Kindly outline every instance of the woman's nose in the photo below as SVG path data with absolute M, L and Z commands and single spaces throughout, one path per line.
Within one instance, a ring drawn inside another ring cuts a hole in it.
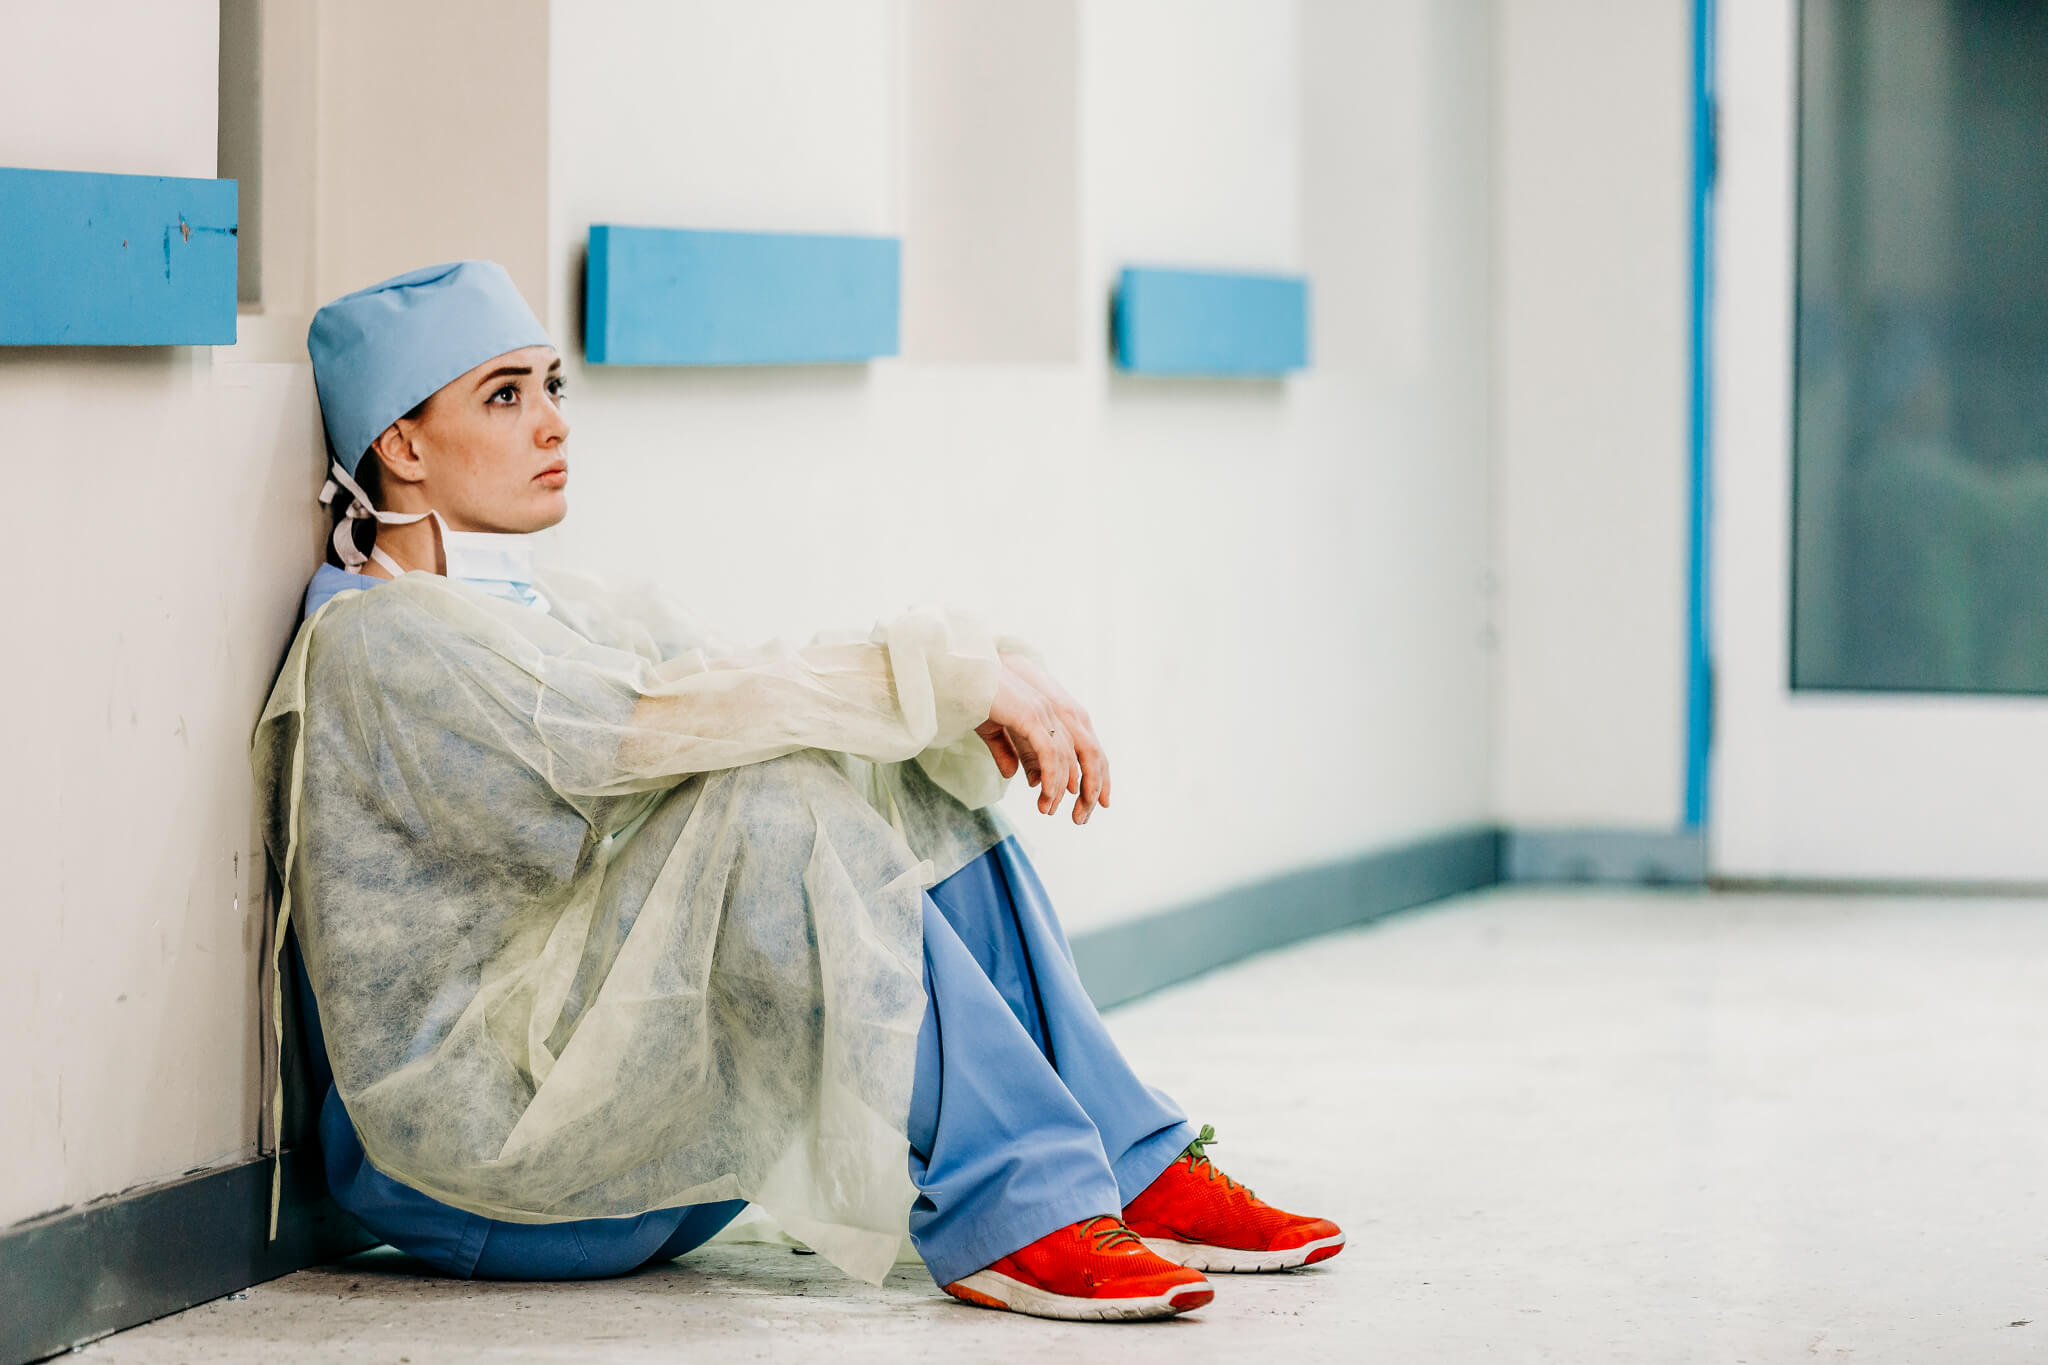
M 539 443 L 543 445 L 555 445 L 565 441 L 570 429 L 560 407 L 550 396 L 545 403 L 538 432 Z

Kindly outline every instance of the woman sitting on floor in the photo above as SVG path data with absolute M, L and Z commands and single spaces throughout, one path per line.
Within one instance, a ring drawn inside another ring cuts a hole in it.
M 852 1274 L 879 1281 L 905 1226 L 938 1284 L 965 1302 L 1061 1318 L 1162 1318 L 1209 1302 L 1207 1271 L 1274 1270 L 1327 1259 L 1344 1245 L 1335 1225 L 1274 1210 L 1216 1170 L 1178 1107 L 1132 1074 L 1085 993 L 1045 889 L 991 805 L 1021 767 L 1049 817 L 1071 796 L 1076 824 L 1110 799 L 1108 768 L 1087 716 L 1029 651 L 954 610 L 913 610 L 868 632 L 739 649 L 660 598 L 532 567 L 529 536 L 566 516 L 568 471 L 559 356 L 501 268 L 472 260 L 408 273 L 325 306 L 308 338 L 332 460 L 333 560 L 313 577 L 301 627 L 255 737 L 269 842 L 288 888 L 279 925 L 295 924 L 331 1080 L 320 1122 L 334 1197 L 378 1237 L 455 1275 L 552 1279 L 615 1274 L 698 1246 L 751 1200 Z

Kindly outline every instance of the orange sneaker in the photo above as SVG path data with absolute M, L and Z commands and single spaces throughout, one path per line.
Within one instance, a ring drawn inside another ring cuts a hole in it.
M 1119 1219 L 1104 1215 L 1060 1229 L 943 1288 L 949 1295 L 979 1306 L 1065 1320 L 1134 1320 L 1164 1318 L 1209 1304 L 1214 1288 L 1200 1273 L 1154 1255 Z
M 1204 1125 L 1195 1141 L 1123 1211 L 1124 1222 L 1160 1257 L 1197 1270 L 1216 1272 L 1258 1272 L 1288 1269 L 1330 1259 L 1344 1248 L 1345 1236 L 1333 1222 L 1286 1213 L 1257 1199 L 1251 1191 L 1218 1171 L 1206 1155 L 1205 1146 L 1216 1141 L 1213 1127 Z

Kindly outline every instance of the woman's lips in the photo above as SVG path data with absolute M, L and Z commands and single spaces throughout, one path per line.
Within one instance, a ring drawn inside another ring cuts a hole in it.
M 537 481 L 551 489 L 559 489 L 566 485 L 568 474 L 566 465 L 558 464 L 549 467 L 535 476 Z

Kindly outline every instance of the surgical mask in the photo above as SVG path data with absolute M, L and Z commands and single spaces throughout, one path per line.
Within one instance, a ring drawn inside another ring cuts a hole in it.
M 356 547 L 352 522 L 367 518 L 383 524 L 404 525 L 432 517 L 437 528 L 446 565 L 446 577 L 468 583 L 486 593 L 547 613 L 551 605 L 533 586 L 533 548 L 530 534 L 453 532 L 438 512 L 403 514 L 376 509 L 360 485 L 336 463 L 318 499 L 325 507 L 345 489 L 351 498 L 345 517 L 336 524 L 332 543 L 345 568 L 356 573 L 372 558 L 395 578 L 406 572 L 385 550 L 374 546 L 367 557 Z
M 471 584 L 484 592 L 547 612 L 550 603 L 532 587 L 534 558 L 531 535 L 520 534 L 454 532 L 434 513 L 440 532 L 447 577 Z

